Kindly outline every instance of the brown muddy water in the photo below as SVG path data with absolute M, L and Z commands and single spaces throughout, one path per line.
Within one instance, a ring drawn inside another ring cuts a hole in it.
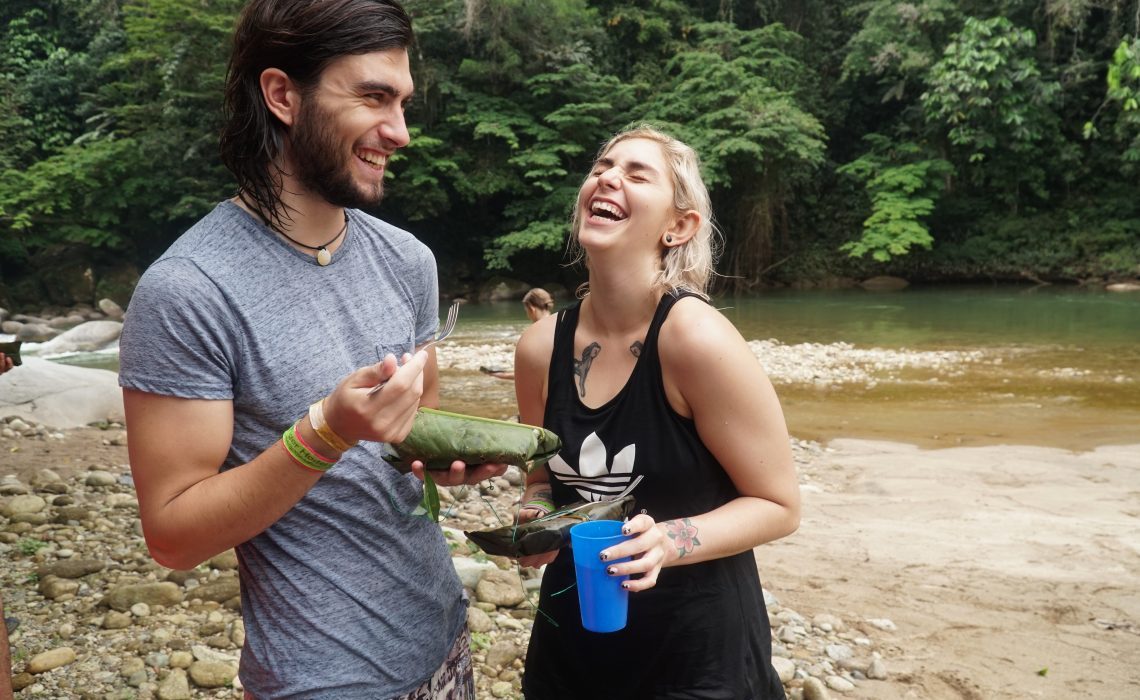
M 770 370 L 783 404 L 790 431 L 795 437 L 824 441 L 841 437 L 900 441 L 930 448 L 963 445 L 1029 444 L 1081 451 L 1105 444 L 1140 444 L 1140 294 L 1117 294 L 1077 288 L 945 287 L 908 289 L 890 293 L 870 293 L 857 290 L 773 292 L 757 296 L 714 300 L 748 340 L 774 340 L 811 361 L 820 348 L 846 344 L 861 350 L 879 349 L 919 354 L 958 351 L 977 359 L 950 368 L 914 366 L 894 371 L 870 371 L 874 381 L 783 381 Z M 467 370 L 444 371 L 441 398 L 444 408 L 498 418 L 514 414 L 513 385 Z M 517 304 L 464 306 L 457 343 L 516 337 L 526 323 Z

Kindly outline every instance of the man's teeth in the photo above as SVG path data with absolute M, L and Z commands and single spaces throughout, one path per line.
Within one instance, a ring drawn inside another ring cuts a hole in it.
M 597 215 L 614 220 L 621 220 L 625 218 L 624 213 L 616 206 L 606 202 L 594 202 L 591 206 L 591 213 Z
M 375 166 L 382 167 L 386 164 L 386 156 L 369 153 L 359 152 L 357 154 L 359 158 Z

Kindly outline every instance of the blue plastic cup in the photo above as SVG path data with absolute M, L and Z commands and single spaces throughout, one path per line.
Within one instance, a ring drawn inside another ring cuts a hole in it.
M 595 632 L 612 632 L 622 629 L 626 625 L 628 608 L 628 591 L 620 586 L 629 576 L 611 576 L 606 573 L 606 568 L 615 563 L 630 561 L 629 557 L 616 560 L 602 561 L 599 556 L 600 552 L 632 537 L 621 534 L 622 522 L 613 520 L 599 520 L 580 523 L 570 528 L 571 545 L 574 559 L 579 603 L 582 623 L 585 629 Z

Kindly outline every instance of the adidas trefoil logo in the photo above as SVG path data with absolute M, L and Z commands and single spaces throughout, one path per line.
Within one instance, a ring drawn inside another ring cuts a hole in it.
M 620 450 L 613 458 L 612 467 L 607 468 L 607 452 L 605 446 L 594 432 L 583 441 L 579 457 L 580 472 L 577 472 L 558 455 L 549 460 L 548 465 L 555 477 L 568 486 L 573 487 L 584 500 L 596 502 L 621 493 L 630 483 L 635 459 L 636 445 L 630 444 Z

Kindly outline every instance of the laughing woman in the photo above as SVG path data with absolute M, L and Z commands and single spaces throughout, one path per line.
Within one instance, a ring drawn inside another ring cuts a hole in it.
M 572 502 L 613 495 L 643 476 L 633 491 L 639 514 L 625 525 L 633 538 L 602 553 L 603 560 L 634 559 L 608 567 L 611 576 L 634 575 L 623 585 L 631 592 L 627 627 L 604 635 L 583 630 L 580 620 L 570 551 L 521 559 L 524 565 L 548 563 L 526 662 L 523 690 L 528 700 L 587 697 L 780 699 L 786 696 L 771 663 L 771 637 L 753 548 L 792 533 L 799 525 L 799 493 L 784 416 L 772 385 L 737 329 L 710 305 L 706 294 L 714 258 L 711 207 L 694 150 L 653 128 L 639 127 L 617 134 L 602 150 L 579 192 L 570 234 L 585 259 L 589 274 L 588 291 L 579 304 L 530 326 L 516 349 L 516 390 L 522 422 L 543 425 L 563 437 L 564 449 L 530 477 L 519 517 L 525 521 Z

